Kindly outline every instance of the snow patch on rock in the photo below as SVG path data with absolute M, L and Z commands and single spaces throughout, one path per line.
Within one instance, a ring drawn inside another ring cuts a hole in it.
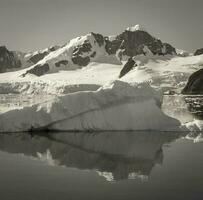
M 139 24 L 135 25 L 131 27 L 129 27 L 125 30 L 133 32 L 138 31 L 144 31 L 144 28 Z

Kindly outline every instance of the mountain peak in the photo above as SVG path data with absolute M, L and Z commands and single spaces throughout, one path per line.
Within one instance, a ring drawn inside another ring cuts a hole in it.
M 140 31 L 144 31 L 144 28 L 139 24 L 132 26 L 127 28 L 126 30 L 131 32 Z
M 137 55 L 164 55 L 169 54 L 171 55 L 176 54 L 175 48 L 170 45 L 171 44 L 164 43 L 160 40 L 152 36 L 147 32 L 138 24 L 128 28 L 120 34 L 115 36 L 108 37 L 98 33 L 91 32 L 85 35 L 75 38 L 71 40 L 65 45 L 57 49 L 51 54 L 52 50 L 47 49 L 44 51 L 39 52 L 33 57 L 29 59 L 35 64 L 22 75 L 23 76 L 29 73 L 39 76 L 43 75 L 49 71 L 53 71 L 54 72 L 63 69 L 81 68 L 87 66 L 91 62 L 100 62 L 121 64 L 121 61 Z

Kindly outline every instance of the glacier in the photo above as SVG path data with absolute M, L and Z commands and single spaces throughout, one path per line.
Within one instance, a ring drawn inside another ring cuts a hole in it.
M 161 108 L 162 100 L 164 92 L 171 90 L 180 91 L 185 85 L 190 74 L 202 67 L 203 59 L 203 55 L 199 56 L 180 57 L 160 56 L 139 56 L 135 57 L 137 65 L 137 67 L 129 72 L 119 80 L 119 73 L 123 65 L 112 64 L 108 64 L 93 62 L 83 68 L 71 71 L 62 71 L 37 77 L 31 75 L 23 78 L 19 76 L 23 70 L 12 72 L 4 73 L 0 75 L 0 93 L 5 94 L 13 94 L 18 93 L 21 95 L 25 95 L 29 94 L 36 95 L 54 94 L 54 98 L 52 98 L 37 104 L 23 107 L 19 109 L 15 108 L 9 111 L 2 111 L 0 114 L 0 132 L 14 132 L 25 131 L 48 130 L 66 130 L 89 131 L 104 130 L 153 130 L 176 131 L 201 131 L 203 126 L 197 125 L 196 121 L 192 122 L 192 120 L 185 124 L 174 118 L 173 116 L 169 117 Z

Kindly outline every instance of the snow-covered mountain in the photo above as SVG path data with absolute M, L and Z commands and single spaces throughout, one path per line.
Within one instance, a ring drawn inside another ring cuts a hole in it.
M 28 74 L 33 74 L 39 76 L 49 73 L 56 72 L 62 70 L 69 70 L 81 68 L 87 66 L 91 62 L 111 63 L 116 64 L 121 64 L 120 60 L 121 61 L 133 56 L 142 55 L 176 55 L 176 49 L 167 43 L 163 43 L 161 40 L 157 39 L 144 30 L 140 25 L 135 25 L 137 26 L 130 27 L 123 31 L 122 33 L 115 36 L 105 36 L 92 32 L 86 35 L 75 38 L 71 40 L 66 44 L 62 46 L 53 46 L 46 49 L 30 53 L 24 54 L 17 54 L 21 62 L 20 66 L 18 62 L 12 63 L 12 64 L 8 62 L 2 67 L 0 63 L 0 68 L 6 68 L 21 67 L 25 68 L 31 66 L 22 74 L 22 78 Z
M 76 38 L 68 42 L 67 44 L 60 48 L 50 53 L 41 60 L 31 67 L 27 69 L 25 73 L 21 75 L 25 76 L 28 74 L 33 74 L 37 76 L 40 76 L 48 73 L 60 71 L 58 70 L 73 70 L 81 68 L 88 65 L 90 62 L 97 61 L 104 63 L 114 63 L 121 64 L 116 58 L 115 56 L 110 56 L 106 53 L 104 43 L 103 36 L 102 36 L 98 34 L 91 33 L 84 36 Z
M 175 55 L 177 50 L 169 44 L 164 43 L 152 36 L 147 32 L 140 28 L 140 26 L 136 25 L 137 26 L 128 28 L 122 33 L 116 36 L 112 37 L 111 36 L 107 37 L 100 34 L 94 33 L 92 32 L 84 36 L 78 37 L 71 40 L 65 45 L 61 47 L 53 48 L 53 47 L 41 52 L 35 53 L 29 60 L 36 64 L 31 67 L 22 75 L 25 76 L 28 74 L 33 74 L 39 76 L 49 73 L 58 71 L 62 69 L 68 70 L 81 68 L 87 66 L 90 62 L 113 63 L 117 64 L 121 64 L 120 61 L 130 57 L 143 54 L 144 55 Z
M 144 29 L 140 25 L 136 25 L 125 30 L 120 34 L 116 36 L 110 36 L 106 37 L 100 34 L 90 33 L 84 36 L 78 37 L 71 40 L 66 44 L 62 46 L 53 46 L 43 50 L 25 54 L 19 52 L 14 53 L 22 63 L 20 68 L 16 72 L 4 73 L 0 76 L 0 93 L 20 93 L 24 92 L 29 93 L 66 93 L 84 90 L 96 90 L 101 86 L 109 81 L 115 80 L 119 78 L 127 82 L 138 81 L 136 82 L 145 81 L 150 82 L 150 84 L 163 90 L 164 92 L 171 89 L 181 91 L 185 86 L 190 75 L 202 67 L 202 56 L 192 56 L 188 53 L 182 50 L 176 49 L 169 44 L 164 43 L 152 36 Z M 130 59 L 131 63 L 125 61 Z
M 46 49 L 33 52 L 29 53 L 26 54 L 25 57 L 28 61 L 29 62 L 33 64 L 35 64 L 41 60 L 51 52 L 52 52 L 58 49 L 60 47 L 58 46 L 53 46 L 46 48 Z

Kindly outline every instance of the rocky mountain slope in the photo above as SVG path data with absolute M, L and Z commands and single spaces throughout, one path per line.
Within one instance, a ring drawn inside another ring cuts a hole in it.
M 22 64 L 20 60 L 17 55 L 13 52 L 8 50 L 5 46 L 0 46 L 0 73 L 7 72 L 5 71 L 10 70 L 14 68 L 17 69 L 15 68 L 19 68 L 23 65 Z
M 160 40 L 152 36 L 147 32 L 141 29 L 139 25 L 135 25 L 137 26 L 128 28 L 122 33 L 114 37 L 108 37 L 92 32 L 84 36 L 78 37 L 69 41 L 66 45 L 58 48 L 52 48 L 35 55 L 29 59 L 35 63 L 35 64 L 26 71 L 22 76 L 26 76 L 28 74 L 33 74 L 37 76 L 41 76 L 47 73 L 57 72 L 62 69 L 68 70 L 81 68 L 87 66 L 91 62 L 111 63 L 116 64 L 121 64 L 120 61 L 125 60 L 130 57 L 140 55 L 175 55 L 177 50 L 168 43 L 164 43 Z
M 25 59 L 26 57 L 28 61 L 29 62 L 33 64 L 35 64 L 41 60 L 51 52 L 52 52 L 58 49 L 60 47 L 56 46 L 52 46 L 50 47 L 49 47 L 43 50 L 40 50 L 35 52 L 29 53 L 25 55 Z
M 192 74 L 189 78 L 187 84 L 184 88 L 182 92 L 184 94 L 203 94 L 203 69 L 201 69 L 197 71 Z
M 44 50 L 40 50 L 35 52 L 27 53 L 26 53 L 19 51 L 13 51 L 9 50 L 6 46 L 0 46 L 0 73 L 2 73 L 10 71 L 14 71 L 26 68 L 31 66 L 35 64 L 41 60 L 52 51 L 56 50 L 58 48 L 56 47 L 50 47 Z
M 203 54 L 203 48 L 199 49 L 197 49 L 194 54 L 195 56 Z

